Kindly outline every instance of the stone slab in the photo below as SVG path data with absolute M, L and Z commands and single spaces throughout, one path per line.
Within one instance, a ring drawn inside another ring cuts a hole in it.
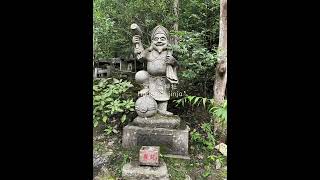
M 124 180 L 169 180 L 169 176 L 168 172 L 167 167 L 164 161 L 160 161 L 160 165 L 159 167 L 145 166 L 139 166 L 139 163 L 137 162 L 133 162 L 125 164 L 122 169 L 122 176 Z
M 123 148 L 129 149 L 138 146 L 160 146 L 161 152 L 163 154 L 170 154 L 175 155 L 188 156 L 188 147 L 189 127 L 187 126 L 183 130 L 177 129 L 157 128 L 141 127 L 130 125 L 128 125 L 123 128 L 122 144 Z
M 175 129 L 179 128 L 181 119 L 180 118 L 180 117 L 176 115 L 170 116 L 166 116 L 158 114 L 155 114 L 157 115 L 148 118 L 146 117 L 144 118 L 139 116 L 134 119 L 132 123 L 133 125 L 141 127 L 151 127 L 164 128 L 168 128 Z

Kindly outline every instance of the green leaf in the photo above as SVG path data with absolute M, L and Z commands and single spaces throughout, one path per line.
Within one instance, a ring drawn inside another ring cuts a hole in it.
M 112 132 L 116 134 L 117 134 L 118 132 L 120 132 L 115 129 L 113 129 Z
M 180 99 L 172 101 L 176 103 L 176 107 L 178 107 L 181 103 L 182 99 Z
M 114 78 L 113 79 L 113 83 L 119 83 L 120 81 L 118 79 Z
M 101 99 L 101 96 L 96 96 L 95 95 L 94 100 L 98 100 L 97 101 Z
M 206 101 L 207 103 L 207 98 L 203 98 L 203 105 L 205 108 Z
M 214 155 L 210 155 L 209 157 L 208 155 L 208 159 L 214 161 L 216 160 L 214 159 L 216 159 Z
M 93 86 L 93 90 L 96 91 L 98 91 L 99 90 L 97 86 Z
M 108 127 L 110 128 L 108 128 L 104 130 L 108 135 L 112 133 L 112 128 Z
M 192 101 L 195 97 L 196 96 L 187 96 L 187 98 L 191 104 Z
M 214 99 L 209 99 L 211 105 L 214 105 Z
M 204 171 L 206 172 L 202 175 L 205 177 L 209 177 L 207 176 L 211 175 L 210 171 Z
M 202 97 L 196 97 L 193 103 L 193 105 L 198 102 L 198 100 Z
M 97 127 L 98 123 L 98 121 L 95 121 L 94 123 L 94 127 Z
M 121 117 L 121 121 L 122 123 L 125 122 L 126 118 L 126 114 L 125 114 Z
M 105 124 L 108 118 L 107 116 L 104 116 L 102 120 Z

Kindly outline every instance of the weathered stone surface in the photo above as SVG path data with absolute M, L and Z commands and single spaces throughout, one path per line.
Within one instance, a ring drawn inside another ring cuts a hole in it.
M 95 174 L 93 180 L 104 180 L 115 179 L 109 171 L 107 167 L 103 167 L 99 170 L 101 171 L 96 175 Z
M 164 154 L 163 157 L 165 157 L 177 159 L 183 159 L 190 160 L 190 157 L 189 156 L 177 155 L 168 154 Z
M 150 127 L 165 128 L 169 128 L 174 129 L 179 127 L 180 126 L 180 122 L 181 120 L 179 116 L 166 116 L 158 114 L 155 114 L 157 115 L 148 118 L 144 118 L 139 116 L 137 117 L 133 120 L 132 124 L 141 127 Z
M 131 148 L 137 146 L 160 146 L 163 154 L 172 154 L 177 155 L 188 156 L 188 143 L 189 127 L 187 126 L 184 130 L 177 129 L 157 128 L 141 127 L 130 125 L 128 125 L 123 128 L 122 146 L 125 148 Z
M 169 177 L 167 167 L 164 161 L 160 161 L 160 165 L 159 167 L 143 166 L 139 166 L 138 162 L 134 162 L 128 163 L 123 166 L 122 172 L 122 176 L 124 180 L 169 180 Z
M 147 71 L 143 70 L 136 73 L 135 78 L 136 82 L 142 85 L 143 89 L 138 92 L 138 95 L 144 95 L 149 94 L 151 98 L 155 100 L 157 104 L 156 110 L 155 107 L 154 102 L 144 98 L 137 102 L 136 109 L 137 112 L 140 117 L 149 117 L 153 116 L 154 111 L 164 115 L 173 115 L 173 113 L 167 111 L 168 100 L 170 99 L 170 95 L 169 90 L 171 84 L 178 84 L 177 68 L 178 66 L 177 60 L 174 58 L 173 53 L 170 42 L 170 34 L 168 30 L 164 27 L 160 25 L 155 27 L 152 31 L 151 36 L 151 44 L 149 48 L 145 49 L 142 44 L 141 38 L 142 34 L 140 27 L 136 24 L 132 24 L 131 28 L 134 34 L 132 41 L 135 46 L 134 50 L 134 54 L 136 55 L 138 60 L 144 61 L 147 65 Z
M 153 116 L 157 113 L 158 105 L 157 107 L 157 102 L 150 96 L 145 96 L 138 98 L 135 104 L 135 109 L 140 118 L 145 118 Z
M 157 166 L 159 166 L 159 159 L 160 147 L 158 146 L 142 146 L 139 152 L 139 161 L 140 165 Z

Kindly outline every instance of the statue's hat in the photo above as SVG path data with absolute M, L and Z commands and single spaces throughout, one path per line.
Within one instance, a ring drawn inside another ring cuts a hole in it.
M 157 34 L 164 34 L 169 40 L 169 31 L 164 27 L 160 25 L 159 25 L 155 27 L 152 32 L 151 36 L 152 38 Z

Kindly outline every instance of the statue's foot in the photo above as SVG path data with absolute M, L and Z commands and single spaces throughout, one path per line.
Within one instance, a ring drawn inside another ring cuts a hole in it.
M 139 91 L 138 94 L 140 96 L 148 95 L 149 91 L 149 89 L 143 89 Z
M 163 110 L 158 110 L 159 114 L 168 116 L 172 116 L 173 114 L 173 113 Z

